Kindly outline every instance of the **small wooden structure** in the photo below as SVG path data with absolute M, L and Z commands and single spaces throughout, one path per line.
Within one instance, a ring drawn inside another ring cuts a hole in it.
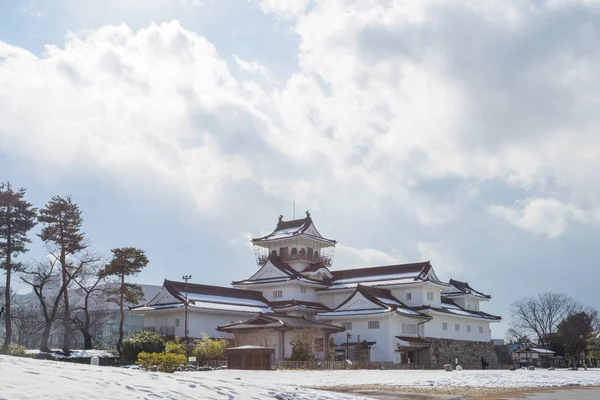
M 248 345 L 246 346 L 235 347 L 226 349 L 227 355 L 227 365 L 228 369 L 266 370 L 270 370 L 274 366 L 275 348 Z

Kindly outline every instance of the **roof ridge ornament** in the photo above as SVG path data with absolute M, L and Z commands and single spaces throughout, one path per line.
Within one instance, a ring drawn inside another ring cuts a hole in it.
M 309 210 L 306 210 L 305 214 L 306 212 L 306 218 L 310 218 L 310 214 Z
M 279 215 L 278 220 L 278 224 L 282 223 L 283 221 L 283 215 Z

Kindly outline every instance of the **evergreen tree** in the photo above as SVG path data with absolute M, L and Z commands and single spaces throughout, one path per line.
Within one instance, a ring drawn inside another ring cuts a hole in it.
M 27 237 L 27 233 L 36 225 L 36 219 L 37 209 L 33 208 L 31 203 L 24 200 L 26 190 L 22 188 L 15 192 L 9 183 L 2 183 L 0 186 L 0 267 L 6 271 L 6 281 L 4 291 L 5 297 L 5 301 L 3 313 L 5 324 L 5 339 L 1 352 L 6 353 L 11 342 L 12 331 L 11 310 L 11 278 L 12 272 L 18 270 L 21 265 L 14 261 L 18 255 L 27 251 L 26 244 L 32 242 Z
M 586 340 L 593 331 L 592 324 L 592 317 L 583 312 L 579 312 L 571 315 L 565 319 L 558 325 L 557 332 L 565 348 L 565 353 L 568 358 L 574 361 L 578 361 L 581 360 L 581 356 L 587 354 L 587 346 L 588 344 Z
M 113 257 L 111 261 L 100 272 L 101 277 L 113 276 L 118 278 L 118 289 L 112 293 L 116 295 L 111 301 L 119 304 L 120 313 L 119 336 L 117 344 L 117 349 L 120 353 L 124 333 L 123 329 L 124 319 L 124 303 L 134 304 L 138 304 L 143 297 L 143 293 L 141 289 L 138 285 L 126 283 L 124 277 L 137 275 L 149 262 L 144 251 L 136 248 L 129 247 L 125 248 L 120 248 L 112 249 Z
M 312 342 L 310 334 L 306 333 L 301 334 L 297 335 L 289 342 L 292 346 L 292 352 L 290 356 L 290 361 L 313 361 L 315 358 L 312 349 Z
M 71 328 L 70 307 L 68 289 L 69 284 L 72 279 L 70 257 L 87 247 L 84 242 L 84 236 L 80 229 L 83 222 L 80 209 L 77 204 L 73 203 L 70 196 L 65 198 L 58 196 L 54 196 L 40 212 L 38 219 L 44 226 L 39 236 L 49 248 L 51 254 L 60 263 L 62 280 L 64 307 L 64 313 L 63 317 L 64 323 L 63 350 L 68 356 Z

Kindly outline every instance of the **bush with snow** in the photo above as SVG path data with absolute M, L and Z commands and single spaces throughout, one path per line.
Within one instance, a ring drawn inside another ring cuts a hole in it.
M 10 343 L 8 346 L 7 353 L 8 355 L 24 357 L 27 353 L 27 348 L 23 346 L 14 343 Z M 0 344 L 0 348 L 4 347 L 2 346 L 4 345 Z
M 169 341 L 168 341 L 165 346 L 165 353 L 179 354 L 186 355 L 186 346 L 177 339 Z
M 137 364 L 149 370 L 171 373 L 175 371 L 178 368 L 187 365 L 187 357 L 181 354 L 165 353 L 151 353 L 141 352 L 138 356 Z
M 194 349 L 194 353 L 198 361 L 221 360 L 225 359 L 225 350 L 227 347 L 227 342 L 222 339 L 212 339 L 206 334 L 202 332 L 202 339 L 196 340 L 196 348 Z
M 122 354 L 125 359 L 130 361 L 134 361 L 138 359 L 138 355 L 142 352 L 151 353 L 162 353 L 165 349 L 165 342 L 163 337 L 157 333 L 146 331 L 145 331 L 131 335 L 128 339 L 124 340 L 121 348 Z

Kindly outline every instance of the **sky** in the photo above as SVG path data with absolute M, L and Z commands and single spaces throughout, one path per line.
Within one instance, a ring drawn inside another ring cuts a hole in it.
M 151 263 L 137 278 L 139 283 L 156 284 L 191 273 L 194 282 L 226 286 L 232 281 L 247 278 L 257 269 L 249 239 L 272 231 L 281 213 L 288 220 L 309 210 L 321 234 L 338 241 L 333 269 L 341 269 L 430 260 L 439 278 L 463 280 L 494 298 L 481 309 L 504 318 L 492 327 L 492 335 L 502 339 L 510 321 L 509 305 L 520 298 L 546 291 L 561 291 L 586 304 L 599 307 L 598 235 L 600 231 L 600 188 L 597 176 L 600 160 L 600 2 L 589 0 L 408 1 L 334 0 L 105 0 L 7 0 L 0 2 L 0 180 L 27 189 L 27 199 L 40 208 L 54 195 L 70 195 L 83 211 L 85 233 L 91 248 L 108 255 L 114 247 L 134 246 L 145 250 Z M 31 251 L 22 257 L 23 261 L 43 256 L 43 247 L 32 231 Z

